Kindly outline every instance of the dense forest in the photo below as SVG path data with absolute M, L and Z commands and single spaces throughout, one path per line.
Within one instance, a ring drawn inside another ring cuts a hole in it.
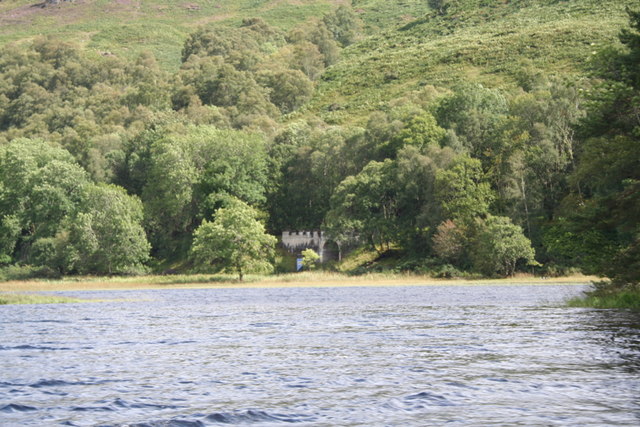
M 10 269 L 28 265 L 37 274 L 122 274 L 174 268 L 185 271 L 230 266 L 236 254 L 208 253 L 207 241 L 224 241 L 225 229 L 261 244 L 243 246 L 243 251 L 263 261 L 273 261 L 273 253 L 259 250 L 275 243 L 268 237 L 286 230 L 324 230 L 338 243 L 355 239 L 381 257 L 394 257 L 393 268 L 448 276 L 476 272 L 486 276 L 511 275 L 519 269 L 552 276 L 576 269 L 612 278 L 617 285 L 637 284 L 640 277 L 640 113 L 640 14 L 630 9 L 624 17 L 629 23 L 615 29 L 616 38 L 575 47 L 570 42 L 546 69 L 544 55 L 510 52 L 525 49 L 500 39 L 487 51 L 488 39 L 439 57 L 436 49 L 422 62 L 411 40 L 459 35 L 497 19 L 527 16 L 532 2 L 420 1 L 421 15 L 399 26 L 380 21 L 367 2 L 348 1 L 286 29 L 259 17 L 245 17 L 238 22 L 198 26 L 184 39 L 176 71 L 162 64 L 150 50 L 131 58 L 91 49 L 49 34 L 6 44 L 0 49 L 0 264 Z M 483 59 L 486 71 L 474 78 L 472 72 Z

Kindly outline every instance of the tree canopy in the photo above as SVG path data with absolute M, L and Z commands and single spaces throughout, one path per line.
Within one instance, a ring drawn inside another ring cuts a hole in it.
M 245 273 L 249 271 L 269 272 L 272 268 L 273 249 L 276 243 L 276 238 L 266 233 L 264 226 L 258 219 L 258 214 L 254 209 L 237 199 L 230 199 L 226 207 L 217 210 L 214 221 L 209 222 L 205 219 L 194 233 L 194 239 L 191 251 L 194 261 L 203 267 L 215 270 L 230 270 L 237 273 L 241 282 Z

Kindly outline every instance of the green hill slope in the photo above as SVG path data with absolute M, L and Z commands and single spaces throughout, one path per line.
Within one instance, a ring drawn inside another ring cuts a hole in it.
M 624 0 L 591 1 L 529 0 L 467 0 L 451 1 L 445 14 L 440 15 L 424 0 L 385 1 L 377 0 L 353 0 L 351 4 L 364 22 L 362 40 L 343 53 L 344 61 L 325 76 L 322 93 L 315 105 L 319 108 L 326 103 L 344 102 L 349 109 L 370 109 L 380 102 L 424 84 L 448 85 L 460 79 L 469 78 L 497 85 L 510 83 L 515 72 L 525 64 L 551 72 L 580 73 L 591 51 L 614 39 L 618 28 L 626 22 L 625 7 L 635 2 Z M 142 51 L 150 50 L 167 69 L 176 69 L 180 63 L 180 52 L 187 35 L 201 26 L 220 25 L 236 25 L 245 17 L 261 17 L 271 25 L 287 30 L 303 22 L 320 17 L 337 5 L 350 2 L 335 0 L 219 0 L 214 2 L 197 0 L 187 2 L 114 0 L 87 0 L 61 1 L 56 6 L 28 0 L 5 0 L 0 3 L 0 43 L 29 40 L 38 35 L 50 35 L 77 42 L 91 50 L 134 58 Z
M 180 63 L 180 53 L 186 37 L 199 27 L 215 24 L 232 25 L 237 24 L 245 17 L 262 17 L 272 25 L 285 29 L 289 29 L 299 23 L 313 17 L 321 16 L 341 1 L 322 0 L 288 1 L 242 0 L 224 0 L 212 1 L 198 0 L 179 2 L 156 0 L 145 1 L 125 0 L 87 0 L 59 1 L 58 5 L 50 5 L 34 0 L 5 0 L 0 3 L 0 43 L 28 40 L 37 35 L 50 35 L 66 40 L 77 42 L 92 50 L 134 58 L 143 50 L 150 50 L 167 69 L 177 69 Z
M 625 7 L 636 3 L 629 1 L 562 1 L 554 0 L 478 1 L 458 1 L 442 16 L 430 10 L 420 18 L 409 20 L 403 25 L 387 27 L 345 50 L 342 61 L 326 72 L 310 111 L 321 112 L 324 119 L 333 123 L 343 123 L 365 117 L 370 112 L 380 108 L 387 102 L 426 85 L 449 87 L 463 80 L 471 80 L 492 87 L 512 87 L 528 74 L 563 75 L 578 77 L 585 73 L 589 59 L 597 50 L 615 41 L 620 28 L 627 22 Z M 377 21 L 373 12 L 380 3 L 372 1 L 355 1 L 355 5 L 369 11 L 362 13 L 363 19 L 370 19 L 370 25 Z M 416 15 L 424 11 L 416 4 L 428 2 L 401 2 L 415 4 L 411 11 Z

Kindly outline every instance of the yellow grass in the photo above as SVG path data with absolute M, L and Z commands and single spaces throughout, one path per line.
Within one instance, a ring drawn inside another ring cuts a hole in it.
M 405 274 L 373 274 L 358 276 L 349 276 L 337 273 L 311 272 L 269 276 L 248 276 L 243 283 L 238 281 L 232 276 L 220 275 L 198 275 L 152 276 L 113 278 L 85 277 L 56 280 L 10 281 L 0 283 L 0 292 L 72 291 L 77 290 L 113 290 L 191 288 L 259 288 L 304 287 L 408 286 L 457 285 L 519 285 L 534 284 L 538 285 L 553 284 L 586 284 L 598 278 L 582 275 L 554 278 L 540 278 L 529 275 L 521 275 L 505 279 L 466 280 L 462 279 L 435 279 L 428 276 Z

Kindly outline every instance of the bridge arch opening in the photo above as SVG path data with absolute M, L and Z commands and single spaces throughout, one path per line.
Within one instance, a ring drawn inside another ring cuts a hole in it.
M 341 252 L 338 245 L 335 241 L 329 240 L 324 243 L 322 250 L 322 257 L 321 262 L 334 261 L 340 261 L 341 256 Z

